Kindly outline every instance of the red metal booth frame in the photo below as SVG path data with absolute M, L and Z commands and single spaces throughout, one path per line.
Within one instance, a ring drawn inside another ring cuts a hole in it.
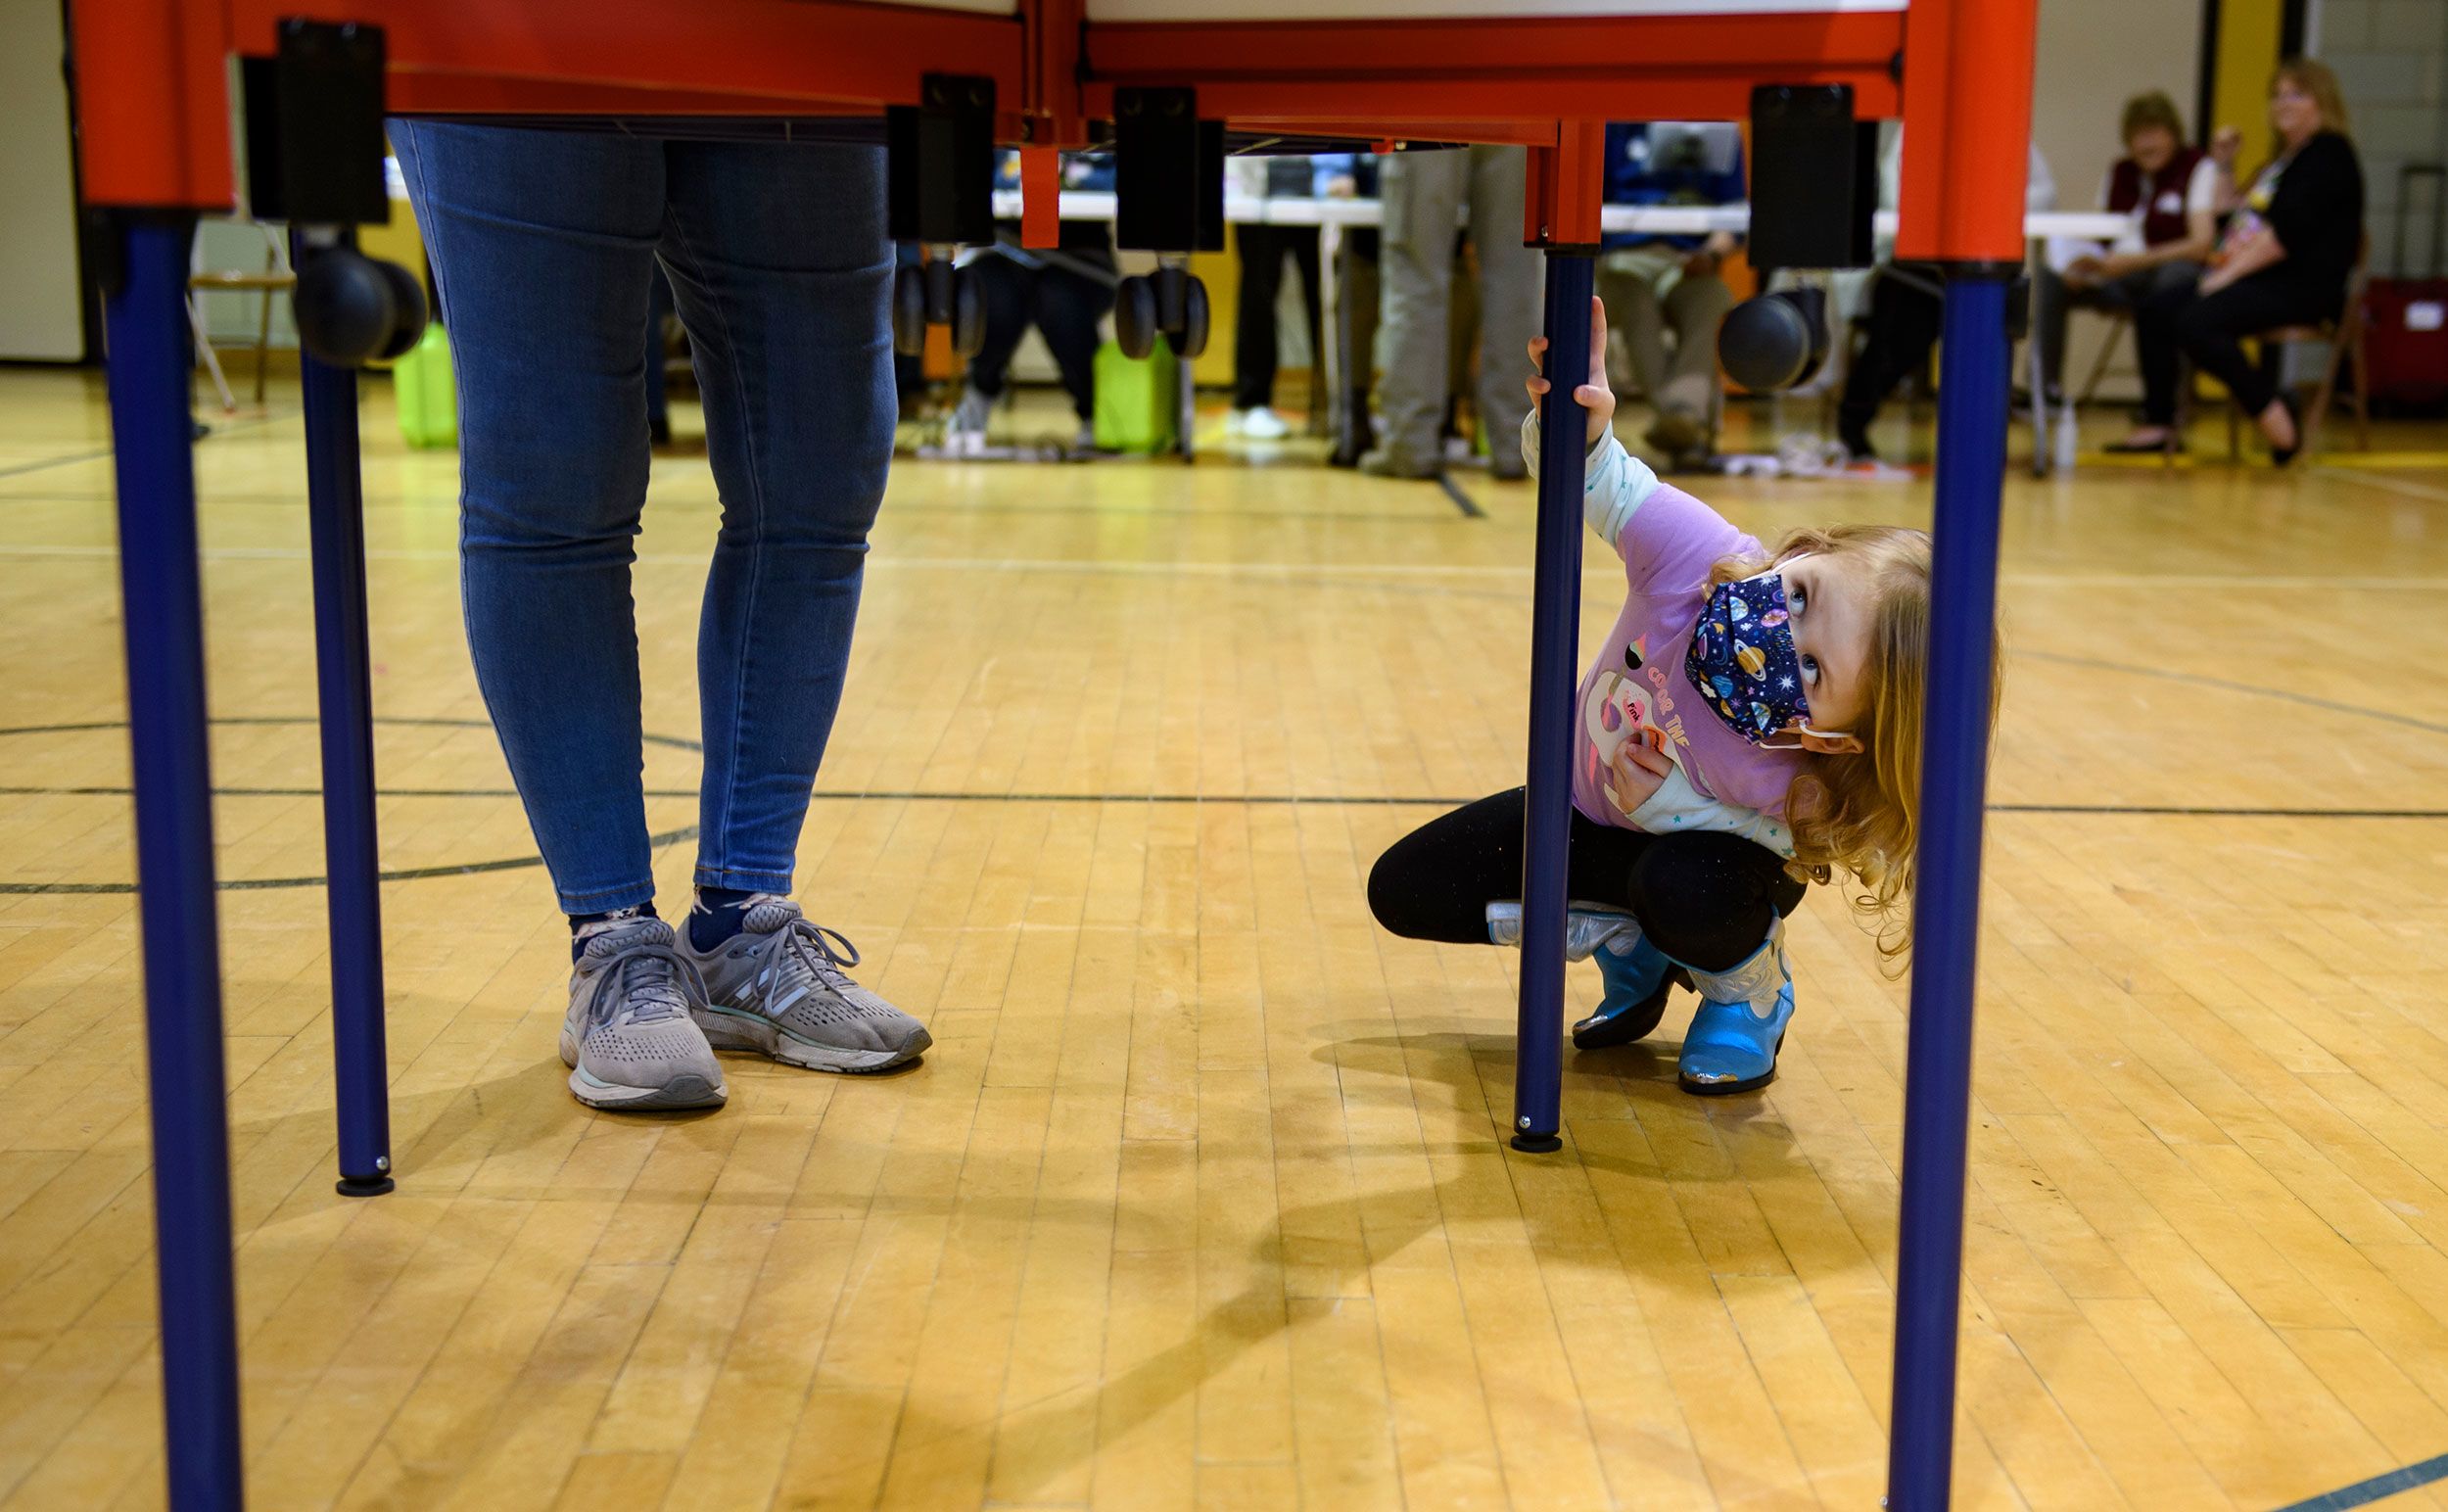
M 227 60 L 272 55 L 278 23 L 296 17 L 385 28 L 389 108 L 402 114 L 738 118 L 858 116 L 918 102 L 921 74 L 946 71 L 995 80 L 999 138 L 1023 150 L 1024 240 L 1053 241 L 1056 152 L 1084 144 L 1121 86 L 1194 86 L 1200 115 L 1259 134 L 1524 144 L 1533 155 L 1525 240 L 1549 248 L 1549 362 L 1576 371 L 1585 362 L 1590 251 L 1599 240 L 1600 142 L 1607 119 L 1744 118 L 1753 85 L 1849 83 L 1862 117 L 1902 116 L 1908 127 L 1898 255 L 1951 265 L 1936 506 L 1938 538 L 1907 1085 L 1890 1506 L 1943 1507 L 1949 1494 L 1980 836 L 2005 399 L 2002 282 L 2019 264 L 2037 0 L 1911 0 L 1905 10 L 1304 22 L 1094 23 L 1083 0 L 1019 0 L 1011 15 L 824 0 L 74 0 L 73 25 L 83 199 L 102 215 L 120 516 L 154 1118 L 160 1268 L 170 1493 L 177 1507 L 237 1506 L 242 1492 L 199 580 L 182 339 L 185 221 L 234 203 Z M 1533 611 L 1530 863 L 1528 867 L 1516 1144 L 1553 1149 L 1562 996 L 1562 846 L 1579 576 L 1580 412 L 1563 384 L 1547 400 Z M 341 450 L 316 457 L 318 652 L 326 660 L 365 655 L 352 412 Z M 342 583 L 326 623 L 324 568 L 353 558 L 354 597 Z M 1626 9 L 1671 13 L 1676 0 L 1627 0 Z M 350 778 L 370 791 L 370 748 Z

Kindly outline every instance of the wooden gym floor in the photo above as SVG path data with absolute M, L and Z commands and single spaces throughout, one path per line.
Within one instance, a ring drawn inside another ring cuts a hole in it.
M 1530 494 L 1466 475 L 1463 495 L 1217 454 L 1198 464 L 900 465 L 877 537 L 851 687 L 803 847 L 803 897 L 867 952 L 866 979 L 932 1022 L 938 1047 L 913 1074 L 849 1081 L 734 1061 L 730 1107 L 707 1117 L 601 1116 L 570 1101 L 554 1051 L 566 944 L 470 676 L 455 604 L 453 458 L 403 451 L 377 391 L 366 468 L 399 1193 L 357 1204 L 335 1197 L 301 430 L 293 392 L 201 445 L 250 1484 L 259 1508 L 1556 1508 L 1875 1505 L 1886 1454 L 1904 999 L 1835 898 L 1813 897 L 1793 931 L 1802 1012 L 1772 1089 L 1713 1103 L 1674 1090 L 1671 1039 L 1569 1062 L 1564 1154 L 1508 1152 L 1512 955 L 1387 939 L 1364 911 L 1365 871 L 1407 826 L 1519 779 Z M 2448 1450 L 2448 906 L 2438 896 L 2448 823 L 2448 464 L 2439 428 L 2382 427 L 2383 467 L 2087 466 L 2073 482 L 2008 481 L 2005 592 L 2013 656 L 1994 787 L 1963 1339 L 1959 1489 L 1972 1507 L 2277 1507 Z M 0 382 L 0 1493 L 22 1508 L 149 1507 L 161 1499 L 146 1123 L 107 431 L 98 381 L 14 370 Z M 658 457 L 638 575 L 657 864 L 678 906 L 692 856 L 693 630 L 714 497 L 701 454 Z M 1927 486 L 1736 483 L 1707 492 L 1760 533 L 1836 517 L 1924 518 Z M 1585 585 L 1593 631 L 1619 590 L 1595 556 Z

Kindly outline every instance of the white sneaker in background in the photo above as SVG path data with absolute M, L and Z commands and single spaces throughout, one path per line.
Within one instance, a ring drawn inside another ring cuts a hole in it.
M 1235 427 L 1244 438 L 1255 441 L 1276 441 L 1284 439 L 1291 434 L 1291 426 L 1270 408 L 1257 407 L 1235 412 L 1234 419 Z
M 962 398 L 948 421 L 943 440 L 944 453 L 950 457 L 974 457 L 985 451 L 988 425 L 993 402 L 991 399 L 973 388 L 965 388 Z

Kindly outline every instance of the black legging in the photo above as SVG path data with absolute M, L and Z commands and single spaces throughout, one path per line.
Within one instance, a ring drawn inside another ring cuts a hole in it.
M 1115 304 L 1113 288 L 1086 275 L 1054 265 L 1028 266 L 997 253 L 978 258 L 972 264 L 985 298 L 985 336 L 980 351 L 967 363 L 967 383 L 989 399 L 1002 395 L 1009 363 L 1031 322 L 1038 327 L 1059 370 L 1061 382 L 1081 421 L 1094 417 L 1094 360 L 1099 342 L 1099 320 Z M 1064 250 L 1064 259 L 1110 269 L 1110 256 L 1100 251 Z
M 1320 235 L 1316 227 L 1242 224 L 1235 227 L 1240 262 L 1240 289 L 1237 301 L 1235 408 L 1246 409 L 1270 406 L 1279 363 L 1275 310 L 1285 254 L 1290 253 L 1302 279 L 1307 330 L 1315 366 L 1321 328 Z
M 1728 970 L 1756 953 L 1775 917 L 1792 913 L 1807 886 L 1785 873 L 1782 859 L 1763 846 L 1721 831 L 1686 831 L 1656 835 L 1597 824 L 1576 812 L 1572 819 L 1568 871 L 1569 898 L 1628 910 L 1653 945 L 1678 962 L 1705 971 Z M 1525 790 L 1517 788 L 1486 797 L 1431 822 L 1391 846 L 1375 865 L 1368 883 L 1369 906 L 1383 926 L 1404 937 L 1462 943 L 1488 943 L 1487 903 L 1520 898 Z
M 2273 371 L 2276 348 L 2266 348 L 2262 363 L 2246 358 L 2238 338 L 2281 326 L 2320 322 L 2336 316 L 2343 291 L 2307 286 L 2282 266 L 2257 272 L 2207 296 L 2196 296 L 2191 286 L 2164 290 L 2143 303 L 2136 313 L 2136 334 L 2145 387 L 2145 423 L 2164 427 L 2176 420 L 2180 353 L 2224 384 L 2246 414 L 2257 417 L 2278 395 Z

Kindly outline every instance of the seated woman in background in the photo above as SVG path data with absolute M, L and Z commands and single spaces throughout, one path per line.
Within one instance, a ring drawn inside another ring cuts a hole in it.
M 2319 62 L 2293 58 L 2279 66 L 2270 91 L 2270 116 L 2278 139 L 2271 161 L 2254 176 L 2195 290 L 2165 290 L 2143 303 L 2136 317 L 2145 387 L 2145 423 L 2110 449 L 2152 451 L 2169 444 L 2177 410 L 2179 353 L 2222 382 L 2270 442 L 2275 462 L 2290 460 L 2301 442 L 2295 413 L 2267 368 L 2246 358 L 2239 339 L 2277 327 L 2332 320 L 2342 309 L 2347 283 L 2362 250 L 2364 180 L 2334 75 Z
M 2124 108 L 2120 133 L 2127 152 L 2101 182 L 2099 209 L 2133 217 L 2134 228 L 2120 250 L 2077 259 L 2060 273 L 2044 261 L 2037 270 L 2038 319 L 2045 381 L 2051 402 L 2057 400 L 2069 307 L 2132 311 L 2156 294 L 2195 284 L 2215 245 L 2224 186 L 2233 171 L 2233 140 L 2225 140 L 2226 155 L 2186 146 L 2178 108 L 2164 92 L 2154 90 L 2133 97 Z

